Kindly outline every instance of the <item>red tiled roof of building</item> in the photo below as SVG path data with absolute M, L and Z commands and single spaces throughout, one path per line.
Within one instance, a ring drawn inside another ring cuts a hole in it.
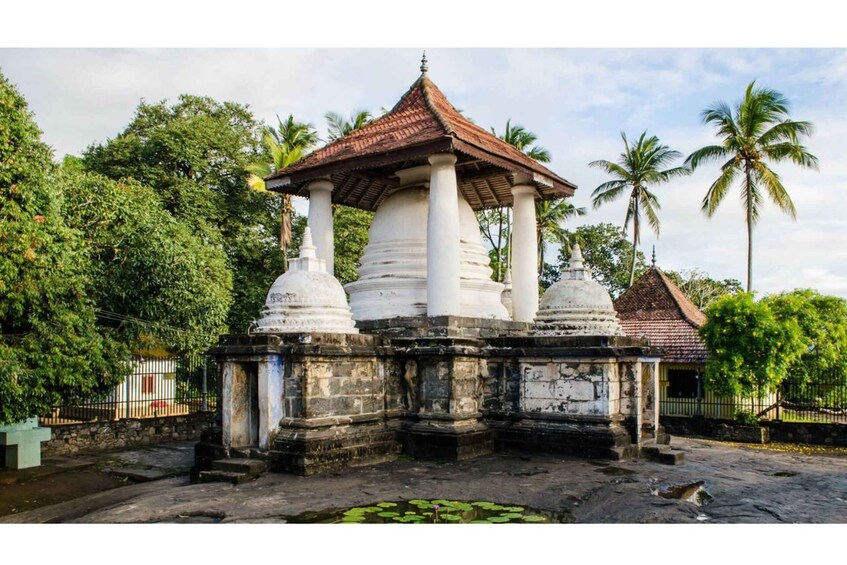
M 614 305 L 626 334 L 632 336 L 646 336 L 651 344 L 664 350 L 663 362 L 680 363 L 704 363 L 707 355 L 705 347 L 697 332 L 699 328 L 706 320 L 705 316 L 664 273 L 654 267 L 649 270 L 615 301 Z
M 462 115 L 426 75 L 422 75 L 401 98 L 391 111 L 364 126 L 317 150 L 289 166 L 266 177 L 268 187 L 275 191 L 292 194 L 303 194 L 302 185 L 310 180 L 324 176 L 353 173 L 359 177 L 374 176 L 369 186 L 357 186 L 350 190 L 351 194 L 333 193 L 333 202 L 369 209 L 375 208 L 383 194 L 364 194 L 364 192 L 386 192 L 385 179 L 391 171 L 382 170 L 370 175 L 374 170 L 391 165 L 408 165 L 410 160 L 420 160 L 435 152 L 454 151 L 460 156 L 457 172 L 462 190 L 472 207 L 481 208 L 512 203 L 508 182 L 503 186 L 502 174 L 522 173 L 531 177 L 542 198 L 552 198 L 572 195 L 576 187 L 511 145 L 473 123 Z

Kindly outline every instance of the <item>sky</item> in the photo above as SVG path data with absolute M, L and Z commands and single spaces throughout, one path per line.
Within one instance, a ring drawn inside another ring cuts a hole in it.
M 608 177 L 586 164 L 595 159 L 616 160 L 623 149 L 622 131 L 631 139 L 646 131 L 685 155 L 716 140 L 712 128 L 701 123 L 700 111 L 717 101 L 737 102 L 749 81 L 781 91 L 790 100 L 792 118 L 813 121 L 816 133 L 804 143 L 820 159 L 820 171 L 805 170 L 788 163 L 775 165 L 796 205 L 799 217 L 793 221 L 768 200 L 754 232 L 754 289 L 763 294 L 807 287 L 847 298 L 847 216 L 839 198 L 847 183 L 847 114 L 843 110 L 847 92 L 847 49 L 516 49 L 427 49 L 429 75 L 453 104 L 480 125 L 503 131 L 507 118 L 538 134 L 538 143 L 552 153 L 551 169 L 578 186 L 573 202 L 589 211 L 570 226 L 600 222 L 623 223 L 626 198 L 593 210 L 590 192 Z M 175 100 L 182 92 L 248 104 L 258 118 L 270 124 L 289 113 L 325 132 L 324 113 L 335 110 L 345 115 L 364 108 L 376 114 L 393 105 L 419 75 L 421 49 L 337 48 L 312 49 L 0 49 L 0 70 L 22 91 L 56 156 L 81 153 L 88 145 L 114 137 L 128 124 L 139 101 Z M 711 220 L 699 210 L 703 196 L 718 173 L 717 165 L 708 165 L 691 176 L 653 188 L 661 202 L 659 238 L 643 227 L 641 249 L 648 258 L 655 244 L 658 265 L 665 270 L 701 269 L 714 278 L 746 280 L 746 231 L 738 186 L 732 190 Z
M 716 141 L 713 130 L 700 121 L 701 110 L 716 102 L 737 103 L 749 81 L 781 91 L 791 101 L 791 116 L 813 122 L 816 133 L 804 143 L 820 159 L 820 171 L 804 170 L 790 163 L 775 165 L 799 212 L 795 222 L 768 200 L 754 232 L 753 287 L 761 294 L 808 287 L 847 298 L 847 217 L 840 205 L 841 190 L 847 185 L 847 96 L 847 53 L 838 24 L 822 9 L 791 12 L 792 33 L 769 33 L 790 24 L 778 10 L 765 16 L 756 7 L 714 0 L 715 9 L 732 8 L 736 17 L 772 18 L 751 31 L 729 26 L 717 39 L 708 26 L 698 25 L 699 11 L 659 0 L 655 4 L 673 6 L 672 13 L 646 16 L 629 2 L 610 3 L 621 18 L 599 22 L 596 15 L 608 0 L 569 9 L 567 20 L 538 17 L 533 11 L 498 11 L 498 1 L 486 12 L 450 2 L 433 0 L 413 14 L 417 26 L 395 25 L 411 16 L 390 2 L 368 1 L 372 14 L 390 13 L 390 24 L 364 34 L 352 23 L 364 17 L 356 5 L 336 4 L 331 19 L 315 8 L 298 8 L 257 24 L 257 33 L 230 33 L 232 15 L 221 9 L 203 12 L 154 0 L 150 6 L 168 6 L 175 18 L 161 19 L 157 10 L 132 12 L 134 26 L 125 26 L 127 15 L 108 2 L 88 0 L 72 8 L 58 3 L 51 19 L 40 18 L 40 34 L 29 34 L 27 26 L 0 26 L 0 71 L 20 88 L 57 157 L 81 153 L 88 145 L 115 137 L 130 121 L 139 101 L 174 100 L 184 92 L 247 104 L 258 118 L 270 124 L 290 113 L 325 133 L 324 113 L 390 108 L 418 77 L 421 52 L 426 47 L 430 76 L 451 102 L 479 125 L 502 131 L 508 118 L 538 134 L 538 143 L 552 153 L 551 169 L 578 186 L 573 204 L 588 208 L 588 214 L 570 224 L 624 223 L 625 198 L 593 210 L 590 193 L 609 177 L 587 164 L 596 159 L 616 160 L 623 150 L 622 131 L 632 140 L 645 130 L 684 155 Z M 693 175 L 653 189 L 661 201 L 659 238 L 643 227 L 641 249 L 648 258 L 655 244 L 658 265 L 665 270 L 699 269 L 718 279 L 746 280 L 746 231 L 739 187 L 733 189 L 710 220 L 699 210 L 704 194 L 719 173 L 717 165 L 705 165 Z M 36 7 L 12 6 L 11 23 L 42 15 Z M 248 45 L 252 48 L 164 48 L 160 45 Z M 451 45 L 489 45 L 496 40 L 516 47 L 446 48 Z M 191 15 L 192 26 L 179 25 L 179 10 Z M 452 18 L 446 21 L 437 8 L 450 7 Z M 746 48 L 774 44 L 774 37 L 784 48 Z M 816 49 L 796 46 L 809 44 L 834 47 Z M 686 44 L 715 46 L 694 49 Z

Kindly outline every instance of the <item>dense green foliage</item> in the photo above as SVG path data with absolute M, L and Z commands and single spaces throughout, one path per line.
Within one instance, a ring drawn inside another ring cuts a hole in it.
M 804 352 L 788 367 L 788 377 L 798 383 L 822 383 L 826 384 L 847 383 L 847 300 L 839 297 L 822 295 L 816 291 L 809 289 L 799 290 L 768 296 L 761 301 L 771 310 L 776 319 L 784 323 L 797 323 L 804 338 Z
M 614 299 L 629 287 L 630 268 L 633 254 L 633 244 L 628 242 L 619 228 L 609 223 L 581 226 L 572 231 L 565 229 L 564 236 L 566 243 L 560 248 L 556 268 L 546 268 L 542 280 L 542 286 L 548 286 L 554 282 L 561 270 L 567 268 L 573 243 L 579 242 L 586 265 L 592 269 L 594 279 L 605 287 Z M 636 263 L 636 276 L 640 276 L 648 267 L 642 252 L 635 252 Z
M 24 99 L 0 73 L 0 425 L 49 411 L 51 406 L 66 400 L 99 394 L 121 380 L 127 368 L 122 362 L 127 351 L 105 331 L 96 326 L 94 305 L 87 295 L 90 259 L 81 233 L 66 224 L 61 214 L 61 192 L 56 182 L 51 150 L 40 141 L 41 132 L 35 124 Z
M 65 172 L 59 178 L 65 192 L 63 212 L 69 224 L 81 232 L 92 255 L 91 275 L 92 287 L 89 294 L 103 314 L 116 320 L 122 339 L 135 349 L 162 347 L 182 351 L 194 351 L 210 346 L 225 329 L 225 322 L 232 299 L 232 275 L 227 266 L 227 258 L 220 246 L 207 243 L 165 210 L 155 192 L 133 180 L 115 181 L 94 173 Z
M 249 189 L 246 167 L 263 154 L 260 139 L 261 129 L 248 108 L 231 102 L 220 103 L 209 98 L 184 95 L 174 104 L 141 102 L 129 125 L 114 139 L 89 147 L 84 154 L 84 163 L 88 169 L 114 179 L 132 178 L 154 190 L 167 210 L 179 221 L 209 244 L 221 246 L 226 255 L 228 268 L 232 271 L 232 304 L 227 317 L 227 331 L 235 333 L 243 332 L 258 314 L 264 302 L 267 290 L 282 269 L 282 258 L 278 246 L 280 198 Z
M 333 215 L 335 260 L 334 275 L 343 285 L 358 279 L 358 266 L 365 247 L 368 241 L 368 232 L 373 216 L 371 212 L 343 206 L 335 206 Z
M 793 320 L 779 320 L 765 302 L 755 302 L 752 295 L 747 292 L 722 297 L 706 309 L 707 322 L 698 330 L 709 354 L 705 372 L 705 387 L 721 395 L 746 397 L 763 396 L 772 391 L 788 376 L 789 370 L 806 348 L 806 340 L 799 325 Z
M 771 169 L 768 163 L 789 160 L 802 167 L 817 169 L 818 161 L 800 142 L 800 137 L 811 135 L 813 127 L 810 122 L 790 120 L 789 115 L 789 102 L 780 92 L 756 86 L 754 81 L 747 86 L 744 97 L 736 106 L 734 112 L 727 103 L 719 102 L 704 110 L 701 115 L 704 123 L 714 125 L 721 145 L 710 145 L 697 150 L 686 159 L 686 164 L 695 169 L 704 163 L 716 162 L 721 164 L 721 173 L 709 188 L 702 202 L 702 211 L 711 218 L 734 183 L 740 181 L 742 203 L 745 209 L 748 245 L 747 262 L 747 292 L 752 292 L 752 230 L 759 218 L 764 192 L 782 211 L 796 219 L 796 209 L 778 174 Z

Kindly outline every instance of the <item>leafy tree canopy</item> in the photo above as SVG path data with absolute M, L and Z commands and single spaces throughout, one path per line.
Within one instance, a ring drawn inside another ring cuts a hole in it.
M 723 296 L 706 309 L 707 322 L 700 328 L 699 333 L 705 344 L 709 355 L 705 372 L 705 386 L 720 395 L 750 397 L 756 395 L 762 397 L 774 389 L 786 378 L 789 370 L 807 348 L 801 327 L 795 320 L 779 320 L 764 301 L 755 302 L 749 292 Z
M 364 249 L 368 242 L 369 228 L 374 215 L 372 212 L 344 206 L 336 206 L 334 210 L 334 234 L 335 262 L 334 273 L 336 277 L 343 285 L 358 279 L 358 268 Z
M 94 173 L 80 173 L 64 171 L 60 178 L 65 194 L 63 210 L 69 224 L 83 233 L 92 257 L 90 294 L 101 311 L 101 317 L 110 318 L 119 329 L 120 335 L 133 349 L 163 347 L 184 351 L 194 351 L 210 346 L 225 329 L 225 322 L 232 299 L 232 276 L 223 250 L 191 232 L 187 225 L 178 221 L 165 209 L 154 190 L 133 180 L 115 181 Z
M 87 298 L 89 255 L 80 233 L 67 225 L 61 214 L 61 193 L 56 182 L 51 149 L 40 140 L 41 133 L 34 122 L 24 99 L 13 85 L 0 73 L 0 424 L 13 422 L 49 411 L 53 405 L 103 392 L 121 380 L 126 373 L 125 348 L 95 324 L 94 304 Z
M 558 272 L 568 267 L 572 244 L 579 242 L 586 265 L 592 269 L 594 279 L 608 289 L 612 297 L 616 298 L 629 286 L 630 268 L 634 249 L 632 243 L 627 241 L 619 227 L 609 223 L 580 226 L 574 230 L 565 230 L 564 235 L 565 244 L 560 247 L 556 269 L 545 269 L 542 283 L 548 286 L 556 280 L 550 280 L 551 276 L 558 277 Z M 642 252 L 638 251 L 635 255 L 636 261 L 636 276 L 640 276 L 648 267 Z
M 805 340 L 804 352 L 788 367 L 788 375 L 792 380 L 802 383 L 818 383 L 847 382 L 847 300 L 839 297 L 822 295 L 815 290 L 807 289 L 766 296 L 762 301 L 772 312 L 777 319 L 784 323 L 794 322 L 798 324 Z
M 740 281 L 733 279 L 725 279 L 721 281 L 712 278 L 706 273 L 696 268 L 677 271 L 663 271 L 699 309 L 704 310 L 717 299 L 724 295 L 737 293 L 743 290 Z
M 153 189 L 168 212 L 207 242 L 222 246 L 232 273 L 232 294 L 227 321 L 227 331 L 234 333 L 244 332 L 263 306 L 267 290 L 282 269 L 281 258 L 277 245 L 280 232 L 280 198 L 249 189 L 247 167 L 249 163 L 270 159 L 261 143 L 262 129 L 246 106 L 183 94 L 174 105 L 164 101 L 153 104 L 141 103 L 129 125 L 115 139 L 88 147 L 83 157 L 85 167 L 115 180 L 132 178 Z

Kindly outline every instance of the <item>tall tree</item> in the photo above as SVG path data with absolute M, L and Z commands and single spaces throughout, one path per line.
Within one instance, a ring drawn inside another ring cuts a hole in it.
M 564 229 L 563 222 L 575 216 L 580 216 L 586 213 L 585 208 L 577 208 L 563 198 L 552 201 L 536 201 L 536 223 L 538 255 L 538 275 L 543 277 L 545 242 L 561 243 Z M 503 134 L 498 136 L 495 128 L 491 128 L 492 135 L 497 136 L 536 161 L 544 163 L 550 162 L 551 156 L 548 150 L 535 144 L 537 135 L 518 124 L 512 125 L 508 118 Z M 511 234 L 511 216 L 508 208 L 502 207 L 491 213 L 478 213 L 484 236 L 494 245 L 494 239 L 491 232 L 492 220 L 497 220 L 497 243 L 502 242 L 504 231 L 509 238 Z M 498 244 L 495 249 L 498 258 L 502 248 Z M 509 247 L 507 238 L 505 247 Z
M 154 190 L 131 179 L 115 181 L 94 173 L 74 171 L 72 166 L 58 177 L 64 192 L 62 211 L 69 225 L 79 230 L 91 255 L 89 296 L 94 300 L 101 318 L 110 320 L 116 328 L 115 334 L 133 350 L 163 348 L 188 353 L 198 352 L 213 344 L 226 329 L 225 323 L 232 300 L 232 273 L 227 265 L 227 256 L 219 246 L 208 244 L 185 224 L 175 219 L 162 205 Z
M 649 225 L 658 237 L 660 224 L 657 212 L 660 208 L 659 200 L 649 187 L 665 183 L 678 176 L 689 174 L 690 170 L 686 167 L 664 168 L 683 155 L 660 143 L 656 135 L 648 138 L 645 130 L 634 144 L 630 144 L 622 131 L 621 135 L 626 149 L 619 157 L 617 162 L 598 160 L 590 162 L 589 166 L 602 169 L 615 178 L 598 186 L 592 193 L 594 209 L 596 209 L 628 192 L 628 203 L 623 228 L 625 234 L 631 222 L 633 227 L 632 243 L 633 247 L 629 283 L 629 287 L 634 283 L 636 262 L 635 253 L 640 242 L 641 214 L 643 210 Z
M 66 223 L 61 211 L 62 193 L 60 183 L 56 177 L 50 148 L 40 140 L 41 132 L 32 118 L 25 100 L 14 86 L 0 72 L 0 426 L 48 412 L 52 406 L 95 395 L 120 382 L 127 372 L 126 348 L 112 337 L 112 332 L 96 323 L 94 302 L 88 297 L 90 253 L 80 232 Z
M 679 270 L 677 271 L 663 271 L 699 309 L 704 310 L 715 301 L 726 294 L 735 294 L 742 291 L 742 286 L 740 282 L 734 279 L 714 280 L 706 273 L 697 268 Z
M 576 207 L 562 197 L 561 199 L 540 201 L 536 202 L 536 224 L 538 255 L 538 268 L 539 276 L 542 276 L 545 263 L 544 258 L 545 242 L 557 243 L 561 244 L 565 243 L 566 235 L 564 224 L 567 220 L 577 216 L 585 216 L 586 210 L 582 207 Z
M 317 133 L 312 124 L 297 122 L 290 113 L 285 122 L 277 116 L 278 128 L 266 126 L 263 131 L 262 141 L 266 152 L 265 159 L 248 164 L 246 169 L 250 174 L 247 181 L 249 186 L 255 190 L 268 193 L 263 179 L 274 172 L 285 168 L 297 161 L 310 151 L 319 141 Z M 288 261 L 288 251 L 291 247 L 292 228 L 291 221 L 293 209 L 291 195 L 284 194 L 276 196 L 280 199 L 280 223 L 279 246 L 283 259 L 283 269 L 287 271 Z
M 221 247 L 226 254 L 228 267 L 232 273 L 232 303 L 227 320 L 228 332 L 243 333 L 264 305 L 267 291 L 282 268 L 281 254 L 277 251 L 280 223 L 278 202 L 248 187 L 246 165 L 257 160 L 262 151 L 260 125 L 246 106 L 230 102 L 221 102 L 205 97 L 182 95 L 176 102 L 140 103 L 131 121 L 115 138 L 88 148 L 83 157 L 86 168 L 116 180 L 132 178 L 154 189 L 166 210 L 208 244 Z
M 558 260 L 558 269 L 545 269 L 541 285 L 547 287 L 554 282 L 559 272 L 568 266 L 572 244 L 578 242 L 582 250 L 585 263 L 593 272 L 594 279 L 605 287 L 615 299 L 628 287 L 633 246 L 621 233 L 621 229 L 610 223 L 581 226 L 572 231 L 568 230 L 564 231 L 564 242 L 559 251 Z M 640 276 L 648 267 L 642 252 L 635 250 L 636 264 L 636 276 Z
M 759 218 L 762 204 L 762 189 L 781 210 L 796 220 L 796 209 L 778 174 L 771 169 L 767 162 L 778 162 L 789 160 L 802 167 L 816 169 L 819 161 L 800 142 L 801 137 L 811 135 L 814 129 L 810 122 L 790 120 L 789 115 L 789 101 L 780 93 L 771 89 L 756 87 L 754 81 L 747 86 L 744 97 L 735 107 L 734 111 L 724 102 L 717 102 L 702 112 L 703 123 L 714 125 L 721 144 L 707 146 L 697 150 L 685 160 L 694 169 L 707 162 L 722 162 L 720 175 L 709 188 L 702 202 L 702 211 L 711 218 L 735 181 L 740 180 L 743 204 L 745 209 L 748 245 L 747 252 L 747 292 L 752 292 L 752 231 Z
M 368 124 L 373 118 L 370 112 L 365 110 L 360 110 L 352 114 L 349 119 L 345 119 L 343 116 L 336 112 L 328 112 L 324 115 L 328 126 L 328 137 L 330 141 L 334 141 Z
M 508 118 L 503 135 L 499 135 L 492 126 L 491 133 L 496 136 L 505 141 L 517 149 L 539 162 L 546 163 L 550 162 L 551 158 L 549 151 L 540 146 L 534 145 L 537 140 L 537 135 L 518 124 L 511 126 L 511 119 Z

